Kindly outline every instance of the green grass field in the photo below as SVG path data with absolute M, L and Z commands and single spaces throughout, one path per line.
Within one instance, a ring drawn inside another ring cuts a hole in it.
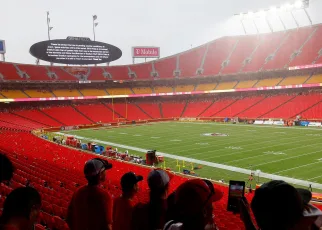
M 198 160 L 213 163 L 217 163 L 226 166 L 233 166 L 254 171 L 261 170 L 259 176 L 262 183 L 270 178 L 262 178 L 263 173 L 267 173 L 277 175 L 308 181 L 322 185 L 322 129 L 318 128 L 280 127 L 248 125 L 240 125 L 209 123 L 193 123 L 167 122 L 117 128 L 101 129 L 76 130 L 65 133 L 76 135 L 93 140 L 98 143 L 111 142 L 120 150 L 128 149 L 130 154 L 143 155 L 145 150 L 150 150 L 155 149 L 159 152 L 170 154 L 170 158 L 166 157 L 166 167 L 170 167 L 173 171 L 178 171 L 176 156 L 183 156 L 192 160 L 185 161 L 185 168 L 191 169 L 191 162 Z M 200 176 L 217 180 L 223 179 L 227 182 L 231 179 L 244 180 L 248 181 L 249 174 L 239 172 L 239 170 L 227 169 L 204 165 L 201 169 L 194 171 Z M 227 134 L 227 136 L 205 136 L 210 133 L 214 133 Z M 179 161 L 181 171 L 183 162 Z M 202 164 L 194 163 L 194 167 Z M 255 179 L 258 179 L 257 173 Z

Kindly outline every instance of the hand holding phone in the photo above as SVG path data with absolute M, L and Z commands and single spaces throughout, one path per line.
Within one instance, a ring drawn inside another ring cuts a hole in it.
M 229 192 L 227 210 L 230 211 L 231 211 L 235 213 L 239 213 L 240 211 L 240 200 L 244 197 L 245 189 L 245 182 L 243 181 L 229 181 Z

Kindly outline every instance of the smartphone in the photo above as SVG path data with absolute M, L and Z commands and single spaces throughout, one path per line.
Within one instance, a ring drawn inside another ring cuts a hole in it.
M 231 211 L 235 213 L 240 213 L 239 206 L 240 199 L 244 197 L 245 189 L 245 182 L 243 181 L 231 181 L 233 180 L 229 181 L 229 191 L 228 200 L 227 211 Z

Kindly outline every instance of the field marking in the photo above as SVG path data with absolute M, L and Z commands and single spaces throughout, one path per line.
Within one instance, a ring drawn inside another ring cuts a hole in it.
M 319 161 L 317 162 L 315 162 L 299 166 L 283 170 L 279 171 L 273 173 L 276 174 L 278 174 L 282 172 L 290 171 L 296 169 L 304 167 L 311 165 L 317 164 L 320 163 L 321 165 L 321 162 Z
M 122 133 L 124 132 L 118 134 L 124 135 L 127 135 L 129 133 Z
M 311 128 L 305 127 L 301 128 L 297 127 L 290 127 L 278 126 L 274 126 L 266 125 L 268 126 L 254 125 L 254 124 L 250 126 L 252 126 L 258 128 L 268 128 L 285 129 L 294 129 L 307 130 L 311 130 L 322 131 L 322 129 L 320 128 Z M 202 125 L 213 125 L 230 126 L 247 127 L 247 125 L 229 124 L 214 123 L 210 123 L 204 122 L 206 123 L 196 122 L 178 122 L 174 122 L 177 123 L 187 123 L 195 125 L 201 124 Z M 164 123 L 168 123 L 170 122 L 166 122 Z
M 173 139 L 169 141 L 173 142 L 181 142 L 183 140 Z
M 149 138 L 155 139 L 159 139 L 161 137 L 153 137 L 155 136 Z
M 138 137 L 143 135 L 137 134 L 136 134 L 132 136 Z
M 241 168 L 232 166 L 199 160 L 191 158 L 173 155 L 168 153 L 160 152 L 158 152 L 158 154 L 168 158 L 174 159 L 181 160 L 198 164 L 204 165 L 215 168 L 218 168 L 230 171 L 237 172 L 245 174 L 250 175 L 251 171 L 250 169 Z M 322 184 L 317 183 L 293 178 L 282 176 L 272 174 L 261 172 L 261 177 L 273 180 L 283 180 L 289 183 L 300 185 L 308 187 L 310 184 L 314 187 L 320 189 L 322 189 Z M 125 145 L 112 142 L 108 142 L 90 138 L 74 135 L 76 139 L 77 138 L 82 139 L 104 144 L 132 150 L 144 153 L 145 153 L 149 150 L 131 146 Z M 55 132 L 56 134 L 63 135 L 63 133 L 59 132 Z

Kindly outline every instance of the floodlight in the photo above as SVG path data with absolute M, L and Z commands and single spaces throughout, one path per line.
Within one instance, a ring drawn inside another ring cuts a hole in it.
M 295 8 L 299 9 L 303 8 L 304 4 L 303 5 L 303 1 L 299 0 L 297 1 L 296 1 L 294 5 L 295 7 Z
M 250 11 L 247 13 L 247 15 L 249 18 L 253 18 L 254 16 L 254 12 Z
M 265 17 L 266 16 L 266 12 L 264 10 L 260 10 L 258 13 L 259 17 Z

